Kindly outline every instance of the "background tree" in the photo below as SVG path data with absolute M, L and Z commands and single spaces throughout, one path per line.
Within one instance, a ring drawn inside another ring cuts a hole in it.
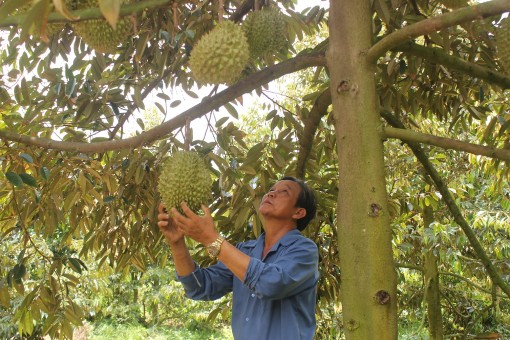
M 74 326 L 80 325 L 89 308 L 73 296 L 91 262 L 98 268 L 108 267 L 127 278 L 131 271 L 147 272 L 154 264 L 165 267 L 168 254 L 155 223 L 158 167 L 169 152 L 189 147 L 205 156 L 215 179 L 213 209 L 219 227 L 233 241 L 259 235 L 262 225 L 256 214 L 260 198 L 276 178 L 288 174 L 306 178 L 318 192 L 320 211 L 307 233 L 319 245 L 322 272 L 318 293 L 319 337 L 332 337 L 328 328 L 341 327 L 347 339 L 396 339 L 399 314 L 422 311 L 423 279 L 402 269 L 423 272 L 422 253 L 437 250 L 445 333 L 467 335 L 495 326 L 509 308 L 508 253 L 508 185 L 508 103 L 504 92 L 510 81 L 503 67 L 507 56 L 496 48 L 505 32 L 500 30 L 510 3 L 506 0 L 496 0 L 481 4 L 439 1 L 332 1 L 327 9 L 316 6 L 297 12 L 293 1 L 190 1 L 152 0 L 128 2 L 100 0 L 88 9 L 79 1 L 32 1 L 6 0 L 0 3 L 2 77 L 0 81 L 0 166 L 5 176 L 0 179 L 0 225 L 6 256 L 0 269 L 0 301 L 22 334 L 40 333 L 69 338 Z M 195 81 L 187 63 L 196 43 L 220 21 L 231 20 L 242 25 L 249 12 L 277 5 L 284 15 L 287 31 L 286 45 L 271 55 L 251 59 L 236 84 L 207 87 Z M 269 94 L 267 83 L 304 69 L 304 88 L 288 92 L 293 101 L 274 100 L 264 116 L 270 131 L 257 129 L 262 139 L 235 125 L 246 93 Z M 79 35 L 78 23 L 104 18 L 110 22 L 100 30 L 106 32 L 109 26 L 130 27 L 121 42 L 97 46 Z M 155 104 L 166 121 L 128 136 L 125 129 L 135 113 L 146 108 L 148 95 L 160 98 Z M 194 120 L 204 116 L 214 139 L 190 138 Z M 295 45 L 295 41 L 322 34 L 327 19 L 327 36 L 311 45 Z M 421 210 L 434 205 L 434 223 L 422 223 Z M 180 91 L 197 104 L 176 114 L 182 104 Z M 217 116 L 217 110 L 223 107 L 234 119 Z M 430 177 L 434 187 L 423 191 L 424 179 Z M 197 90 L 209 92 L 200 99 Z M 341 308 L 333 303 L 341 297 Z M 402 140 L 409 148 L 393 141 Z M 415 160 L 424 168 L 419 172 Z

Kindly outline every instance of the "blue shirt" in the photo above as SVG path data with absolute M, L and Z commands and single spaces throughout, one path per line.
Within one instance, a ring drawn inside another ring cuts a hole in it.
M 232 330 L 235 340 L 265 339 L 270 340 L 313 340 L 316 324 L 315 315 L 316 289 L 319 277 L 318 266 L 318 249 L 314 242 L 304 236 L 296 229 L 287 233 L 275 244 L 263 259 L 262 255 L 264 244 L 264 233 L 256 240 L 240 243 L 235 247 L 251 257 L 243 283 L 221 262 L 206 268 L 198 268 L 189 275 L 179 278 L 188 297 L 197 300 L 213 300 L 233 291 Z

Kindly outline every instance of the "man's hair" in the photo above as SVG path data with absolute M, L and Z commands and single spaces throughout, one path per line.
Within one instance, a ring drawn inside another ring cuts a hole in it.
M 285 176 L 279 180 L 287 180 L 292 181 L 298 183 L 301 189 L 300 193 L 297 199 L 296 206 L 297 207 L 306 209 L 306 215 L 303 217 L 297 220 L 297 229 L 301 231 L 305 229 L 311 220 L 315 217 L 316 213 L 316 201 L 314 193 L 310 187 L 302 180 L 291 176 Z

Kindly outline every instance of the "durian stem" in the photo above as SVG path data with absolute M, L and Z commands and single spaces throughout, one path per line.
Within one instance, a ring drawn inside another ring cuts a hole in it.
M 185 137 L 184 144 L 184 149 L 187 151 L 189 151 L 192 137 L 191 128 L 190 126 L 191 120 L 192 119 L 188 118 L 186 120 L 184 133 Z
M 177 11 L 178 5 L 176 1 L 174 1 L 172 5 L 173 15 L 174 27 L 177 31 L 178 29 L 179 23 L 178 14 L 177 16 Z

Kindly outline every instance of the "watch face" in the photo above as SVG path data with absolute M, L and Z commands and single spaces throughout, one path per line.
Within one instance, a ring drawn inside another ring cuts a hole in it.
M 208 253 L 211 257 L 216 258 L 219 253 L 221 246 L 224 240 L 224 238 L 220 236 L 213 243 L 206 247 Z
M 219 252 L 219 249 L 216 245 L 212 245 L 207 248 L 208 254 L 212 257 L 216 257 Z

